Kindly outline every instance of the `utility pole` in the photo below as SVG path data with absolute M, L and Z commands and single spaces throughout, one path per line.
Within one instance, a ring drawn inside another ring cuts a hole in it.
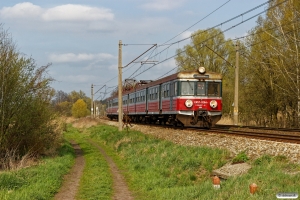
M 297 64 L 297 96 L 298 100 L 297 105 L 298 103 L 297 114 L 298 114 L 297 117 L 298 118 L 297 121 L 297 127 L 299 127 L 300 125 L 300 98 L 299 83 L 299 67 Z
M 93 83 L 91 86 L 91 118 L 93 118 L 93 114 L 94 110 L 93 105 Z
M 118 65 L 118 97 L 118 115 L 119 127 L 119 131 L 122 131 L 122 119 L 123 115 L 122 102 L 122 40 L 119 40 L 119 48 Z
M 238 125 L 239 120 L 238 115 L 238 94 L 239 78 L 239 43 L 237 40 L 236 47 L 236 58 L 235 75 L 235 82 L 234 99 L 234 113 L 233 111 L 234 119 L 234 125 Z

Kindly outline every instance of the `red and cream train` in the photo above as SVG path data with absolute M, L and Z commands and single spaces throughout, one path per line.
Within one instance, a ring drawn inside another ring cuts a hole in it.
M 130 119 L 133 122 L 170 124 L 176 126 L 197 126 L 209 128 L 217 123 L 221 119 L 222 113 L 222 77 L 220 74 L 212 72 L 206 72 L 204 67 L 199 67 L 198 71 L 179 72 L 155 81 L 144 84 L 139 84 L 134 88 L 129 91 L 123 91 L 122 97 L 123 101 L 123 114 L 126 114 Z M 107 98 L 107 117 L 111 119 L 118 119 L 118 96 Z

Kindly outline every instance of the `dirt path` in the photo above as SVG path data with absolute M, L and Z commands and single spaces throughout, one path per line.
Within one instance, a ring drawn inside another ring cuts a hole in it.
M 74 200 L 78 188 L 81 175 L 82 175 L 85 164 L 85 161 L 83 156 L 83 152 L 78 144 L 77 144 L 73 141 L 71 141 L 71 143 L 75 151 L 76 158 L 75 159 L 75 163 L 71 170 L 69 174 L 65 175 L 64 180 L 63 186 L 61 187 L 60 191 L 56 194 L 54 198 L 57 200 Z
M 76 158 L 75 159 L 75 163 L 71 170 L 69 174 L 64 177 L 64 183 L 59 192 L 54 196 L 55 200 L 74 200 L 78 189 L 80 179 L 82 175 L 85 164 L 85 161 L 83 155 L 83 151 L 81 150 L 79 145 L 72 141 L 72 145 L 75 151 Z M 88 141 L 93 145 L 98 148 L 101 153 L 105 158 L 109 165 L 113 178 L 113 191 L 114 193 L 113 200 L 134 200 L 122 175 L 116 165 L 113 161 L 106 153 L 101 147 L 92 141 Z
M 105 158 L 109 165 L 113 178 L 113 187 L 114 193 L 113 200 L 132 200 L 134 199 L 130 191 L 129 190 L 124 178 L 120 172 L 116 165 L 113 161 L 106 153 L 101 147 L 92 141 L 88 141 L 91 143 L 99 149 L 99 150 Z

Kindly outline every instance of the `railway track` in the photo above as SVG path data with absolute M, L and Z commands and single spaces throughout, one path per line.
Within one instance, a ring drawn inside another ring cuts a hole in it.
M 209 129 L 190 127 L 174 127 L 170 125 L 151 124 L 152 125 L 150 126 L 161 127 L 179 129 L 190 130 L 195 131 L 195 130 L 199 131 L 203 131 L 211 133 L 220 134 L 224 134 L 228 135 L 235 136 L 247 137 L 255 139 L 268 140 L 283 142 L 290 143 L 295 143 L 300 144 L 300 129 L 293 129 L 277 128 L 263 127 L 243 126 L 243 127 L 232 125 L 218 125 L 208 130 Z M 139 124 L 142 125 L 150 125 L 150 124 Z
M 252 127 L 242 127 L 226 125 L 221 125 L 219 126 L 214 127 L 210 130 L 207 131 L 209 132 L 220 133 L 224 134 L 242 136 L 249 137 L 257 139 L 273 140 L 283 142 L 296 143 L 300 143 L 300 133 L 299 129 L 284 129 L 274 128 L 256 127 L 250 126 Z

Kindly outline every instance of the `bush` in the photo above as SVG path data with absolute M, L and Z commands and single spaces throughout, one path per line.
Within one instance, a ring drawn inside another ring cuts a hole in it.
M 49 148 L 55 144 L 55 140 L 59 137 L 59 131 L 56 123 L 53 123 L 55 116 L 50 107 L 50 101 L 54 94 L 54 90 L 49 86 L 53 79 L 44 75 L 51 64 L 37 68 L 33 59 L 24 57 L 21 53 L 17 52 L 16 48 L 9 35 L 0 24 L 0 72 L 1 76 L 0 81 L 0 95 L 1 103 L 0 114 L 1 118 L 0 123 L 0 158 L 8 158 L 1 161 L 0 168 L 8 164 L 9 160 L 19 160 L 25 155 L 29 154 L 32 156 L 41 155 Z M 8 156 L 7 152 L 14 152 Z
M 72 109 L 72 113 L 73 117 L 78 118 L 87 116 L 89 114 L 88 112 L 87 105 L 84 101 L 83 99 L 79 99 L 73 104 Z

